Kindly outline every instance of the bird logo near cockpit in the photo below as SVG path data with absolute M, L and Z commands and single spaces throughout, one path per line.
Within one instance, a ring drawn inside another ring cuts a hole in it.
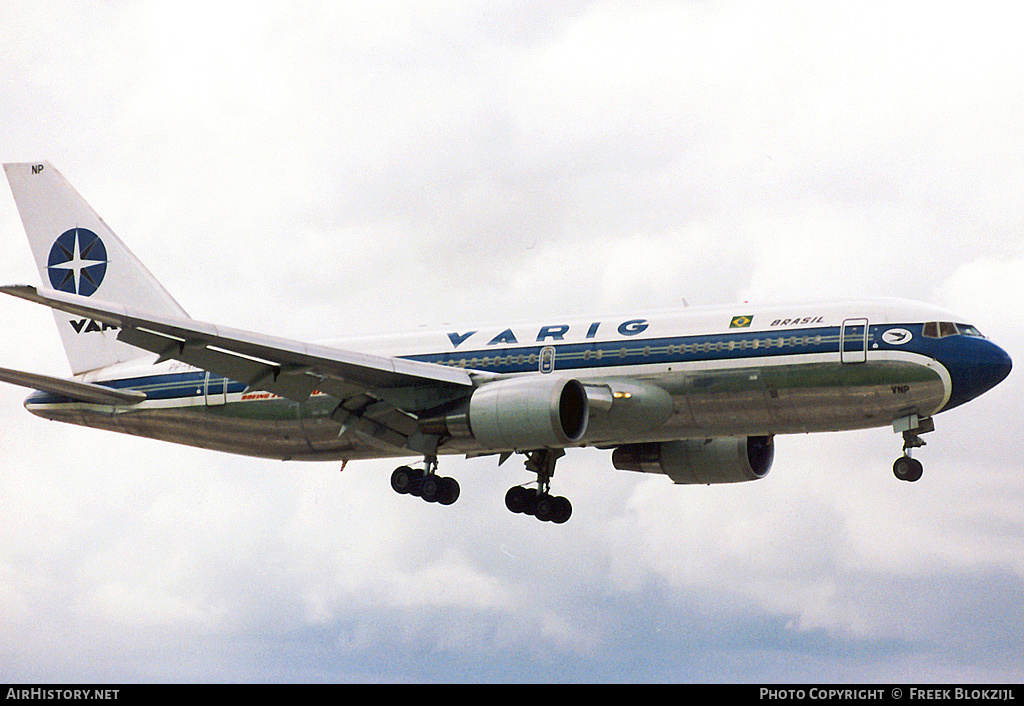
M 104 279 L 108 263 L 106 249 L 101 239 L 93 232 L 84 228 L 73 228 L 61 234 L 54 243 L 49 254 L 47 267 L 50 283 L 56 290 L 89 297 L 96 291 Z
M 902 328 L 893 328 L 885 331 L 882 335 L 882 341 L 891 345 L 902 345 L 908 342 L 912 339 L 913 335 L 909 330 Z

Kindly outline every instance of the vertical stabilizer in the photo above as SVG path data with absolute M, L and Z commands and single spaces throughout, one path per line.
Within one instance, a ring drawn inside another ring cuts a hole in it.
M 55 168 L 47 162 L 3 164 L 15 199 L 44 287 L 118 304 L 128 305 L 142 311 L 188 318 L 183 309 Z M 117 331 L 90 320 L 55 311 L 54 315 L 72 370 L 75 374 L 147 356 L 146 352 L 117 340 Z

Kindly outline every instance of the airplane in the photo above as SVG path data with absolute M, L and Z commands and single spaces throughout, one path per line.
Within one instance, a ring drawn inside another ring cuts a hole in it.
M 458 481 L 439 475 L 439 455 L 497 456 L 499 465 L 518 453 L 536 479 L 508 489 L 507 509 L 560 525 L 573 513 L 570 500 L 550 492 L 556 463 L 570 449 L 589 446 L 609 450 L 615 469 L 662 474 L 677 484 L 735 483 L 765 478 L 774 462 L 775 436 L 892 426 L 903 438 L 903 453 L 893 464 L 893 474 L 902 481 L 918 481 L 924 467 L 912 454 L 934 428 L 934 416 L 970 401 L 1003 381 L 1013 366 L 1007 353 L 959 316 L 928 304 L 892 299 L 791 304 L 694 307 L 656 314 L 472 327 L 410 335 L 320 343 L 290 340 L 193 320 L 55 168 L 46 161 L 3 165 L 44 286 L 4 285 L 1 292 L 52 308 L 73 375 L 70 379 L 0 368 L 0 380 L 33 389 L 24 406 L 43 418 L 254 457 L 334 461 L 394 457 L 422 458 L 422 468 L 401 464 L 390 476 L 393 490 L 448 506 L 460 496 Z

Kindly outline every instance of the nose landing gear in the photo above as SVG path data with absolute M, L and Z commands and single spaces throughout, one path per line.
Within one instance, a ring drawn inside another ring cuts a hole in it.
M 930 417 L 920 418 L 915 414 L 896 420 L 893 424 L 895 432 L 902 432 L 904 441 L 903 450 L 903 455 L 893 463 L 893 472 L 896 478 L 903 481 L 914 482 L 920 479 L 923 473 L 923 466 L 921 462 L 911 457 L 911 449 L 923 447 L 927 444 L 921 439 L 919 435 L 934 431 L 934 422 Z

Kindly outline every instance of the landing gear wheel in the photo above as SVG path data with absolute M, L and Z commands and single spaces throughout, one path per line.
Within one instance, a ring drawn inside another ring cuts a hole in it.
M 509 488 L 505 497 L 505 502 L 507 509 L 514 513 L 524 513 L 531 514 L 536 497 L 536 492 L 527 488 L 520 486 Z
M 568 499 L 560 496 L 553 496 L 545 494 L 538 497 L 534 509 L 534 514 L 538 520 L 560 524 L 564 523 L 570 518 L 572 511 L 572 506 Z
M 448 477 L 439 478 L 440 482 L 440 489 L 437 498 L 437 502 L 442 505 L 451 505 L 457 500 L 460 494 L 460 487 L 458 483 L 455 479 Z
M 537 497 L 533 513 L 536 518 L 541 521 L 552 521 L 555 513 L 555 500 L 551 495 L 544 494 Z
M 394 491 L 400 494 L 414 493 L 417 482 L 424 472 L 412 468 L 408 466 L 400 466 L 393 471 L 391 478 L 391 485 Z
M 434 475 L 425 475 L 422 481 L 419 492 L 420 497 L 427 502 L 437 502 L 441 491 L 441 479 Z
M 571 517 L 572 511 L 572 506 L 570 502 L 566 497 L 558 496 L 554 498 L 555 506 L 551 521 L 557 524 L 565 523 Z
M 920 479 L 923 473 L 923 467 L 921 462 L 908 456 L 902 456 L 895 461 L 893 465 L 893 472 L 896 478 L 903 481 L 914 482 Z

